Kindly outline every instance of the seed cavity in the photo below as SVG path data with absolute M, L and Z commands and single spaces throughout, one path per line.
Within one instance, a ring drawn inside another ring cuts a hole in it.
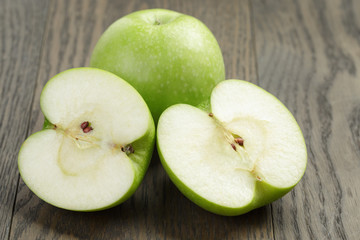
M 125 152 L 127 155 L 131 154 L 135 152 L 132 146 L 131 145 L 130 143 L 129 145 L 128 145 L 121 147 L 121 151 Z

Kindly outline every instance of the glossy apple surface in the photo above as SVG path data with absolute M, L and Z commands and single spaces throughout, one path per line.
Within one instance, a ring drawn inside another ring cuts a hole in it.
M 176 103 L 184 103 L 196 105 L 209 98 L 211 91 L 216 84 L 225 78 L 224 64 L 222 54 L 218 44 L 210 30 L 200 21 L 193 17 L 169 10 L 159 9 L 151 9 L 132 13 L 113 23 L 103 34 L 96 45 L 91 57 L 91 66 L 109 71 L 119 76 L 136 88 L 146 101 L 156 122 L 162 111 Z

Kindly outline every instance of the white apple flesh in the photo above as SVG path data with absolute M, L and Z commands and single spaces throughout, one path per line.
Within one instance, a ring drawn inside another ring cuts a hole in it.
M 52 78 L 43 89 L 41 96 L 41 108 L 45 116 L 46 120 L 43 130 L 32 135 L 25 141 L 20 151 L 18 162 L 20 173 L 24 181 L 31 190 L 46 202 L 61 208 L 79 211 L 92 211 L 112 207 L 126 200 L 136 190 L 142 179 L 149 164 L 152 153 L 154 141 L 154 123 L 147 105 L 135 89 L 126 82 L 115 75 L 98 69 L 84 68 L 78 68 L 65 71 Z
M 157 132 L 158 150 L 162 164 L 172 180 L 183 193 L 191 200 L 208 211 L 223 215 L 237 215 L 242 214 L 271 202 L 282 196 L 292 189 L 303 176 L 306 166 L 307 158 L 305 142 L 298 124 L 292 115 L 282 103 L 271 94 L 253 84 L 239 80 L 229 80 L 219 83 L 214 89 L 211 96 L 211 113 L 199 109 L 189 105 L 180 104 L 169 107 L 160 117 Z

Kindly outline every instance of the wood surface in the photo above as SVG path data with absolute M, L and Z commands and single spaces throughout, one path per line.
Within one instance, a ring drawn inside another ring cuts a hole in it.
M 39 69 L 39 65 L 42 42 L 42 36 L 45 29 L 45 25 L 48 6 L 46 0 L 40 0 L 32 2 L 28 1 L 24 2 L 19 0 L 1 0 L 0 3 L 0 239 L 7 239 L 9 235 L 10 231 L 19 177 L 17 166 L 17 154 L 22 143 L 26 138 L 29 127 L 30 111 L 33 104 L 34 92 L 36 85 L 36 79 Z M 35 3 L 44 7 L 38 8 Z
M 360 19 L 357 13 L 360 8 L 360 1 L 321 0 L 291 1 L 258 1 L 253 1 L 254 22 L 256 40 L 256 55 L 260 85 L 280 98 L 294 114 L 302 129 L 306 140 L 308 152 L 308 163 L 305 175 L 299 185 L 289 195 L 271 205 L 275 239 L 359 239 L 360 207 L 360 154 L 360 130 Z
M 0 0 L 0 168 L 0 239 L 359 239 L 360 197 L 360 15 L 360 2 L 353 0 L 314 0 L 294 1 L 278 0 L 266 1 L 262 0 L 158 1 L 90 1 Z M 17 166 L 17 154 L 22 143 L 27 136 L 41 129 L 43 118 L 39 104 L 39 98 L 43 85 L 55 74 L 72 67 L 88 66 L 91 52 L 102 32 L 115 20 L 131 12 L 148 8 L 166 8 L 189 14 L 203 21 L 215 35 L 223 52 L 227 78 L 244 79 L 258 84 L 282 100 L 296 118 L 304 134 L 308 150 L 308 163 L 306 173 L 298 185 L 283 198 L 269 205 L 237 217 L 223 217 L 206 212 L 192 203 L 179 192 L 166 175 L 155 153 L 143 182 L 133 196 L 121 205 L 105 211 L 90 213 L 71 212 L 54 207 L 44 202 L 31 192 L 19 177 Z

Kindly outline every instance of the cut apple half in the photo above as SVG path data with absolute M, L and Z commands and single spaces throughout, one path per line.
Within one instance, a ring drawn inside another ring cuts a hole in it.
M 91 211 L 105 209 L 116 205 L 124 201 L 134 193 L 144 176 L 151 158 L 154 142 L 154 123 L 147 105 L 137 91 L 125 81 L 115 75 L 102 70 L 89 68 L 74 68 L 61 73 L 52 78 L 43 89 L 40 100 L 41 108 L 46 119 L 43 130 L 32 135 L 23 143 L 19 155 L 18 162 L 20 173 L 24 181 L 31 190 L 42 199 L 55 206 L 66 209 L 80 211 Z
M 211 212 L 223 215 L 237 215 L 242 214 L 276 200 L 292 189 L 299 181 L 303 175 L 306 167 L 307 158 L 305 142 L 300 129 L 295 119 L 285 106 L 271 94 L 255 85 L 242 80 L 227 80 L 218 84 L 213 90 L 210 103 L 211 110 L 207 111 L 185 104 L 180 104 L 169 107 L 160 117 L 157 130 L 158 150 L 161 161 L 171 179 L 183 194 L 198 205 Z

